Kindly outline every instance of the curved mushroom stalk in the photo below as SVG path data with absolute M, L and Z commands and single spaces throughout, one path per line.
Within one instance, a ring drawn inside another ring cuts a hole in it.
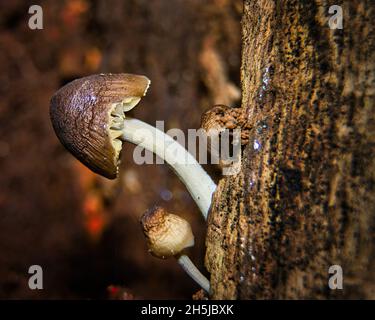
M 62 144 L 78 159 L 93 171 L 110 179 L 116 178 L 118 174 L 123 140 L 139 145 L 155 153 L 170 165 L 185 185 L 206 219 L 210 207 L 212 194 L 216 190 L 216 185 L 194 158 L 187 150 L 163 132 L 139 120 L 126 118 L 125 113 L 135 107 L 145 94 L 150 84 L 150 80 L 144 76 L 128 74 L 99 74 L 78 79 L 66 85 L 56 92 L 51 100 L 50 110 L 51 120 L 56 133 Z
M 124 118 L 124 126 L 122 130 L 122 139 L 140 146 L 154 153 L 158 156 L 163 159 L 169 164 L 186 187 L 203 214 L 206 220 L 211 203 L 212 195 L 216 188 L 216 184 L 212 180 L 206 172 L 191 154 L 180 144 L 171 137 L 158 129 L 143 122 L 136 119 Z
M 209 293 L 210 291 L 210 283 L 208 279 L 200 272 L 191 260 L 187 255 L 181 255 L 176 259 L 179 264 L 192 279 L 198 284 L 199 284 L 202 289 Z

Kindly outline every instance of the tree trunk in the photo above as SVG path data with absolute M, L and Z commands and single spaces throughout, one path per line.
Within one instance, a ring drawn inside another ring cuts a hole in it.
M 249 142 L 243 150 L 241 170 L 238 175 L 224 177 L 220 182 L 214 198 L 208 223 L 206 265 L 211 275 L 212 299 L 297 298 L 375 298 L 374 250 L 375 210 L 375 110 L 374 103 L 375 79 L 374 34 L 375 9 L 371 0 L 345 1 L 245 0 L 242 26 L 243 40 L 242 63 L 242 111 L 250 127 Z M 343 289 L 329 289 L 329 268 L 332 264 L 341 266 L 343 273 Z M 343 29 L 330 29 L 328 22 L 330 17 L 329 6 L 339 4 L 343 11 Z

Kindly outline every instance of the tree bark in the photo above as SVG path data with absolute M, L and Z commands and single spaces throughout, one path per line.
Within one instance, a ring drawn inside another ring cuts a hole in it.
M 372 2 L 364 0 L 350 1 L 245 0 L 242 24 L 243 47 L 242 54 L 242 112 L 250 127 L 249 142 L 243 150 L 240 174 L 222 178 L 214 196 L 208 223 L 206 266 L 211 275 L 212 299 L 375 298 L 374 250 L 375 210 L 375 109 L 374 105 L 375 79 L 374 34 L 375 9 Z M 343 289 L 333 290 L 328 286 L 330 265 L 340 265 L 343 272 Z M 328 21 L 332 14 L 327 11 L 335 3 L 343 8 L 343 29 L 330 29 Z

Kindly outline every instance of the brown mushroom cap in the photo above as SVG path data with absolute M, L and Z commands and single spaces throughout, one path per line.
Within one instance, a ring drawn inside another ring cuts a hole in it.
M 51 99 L 50 108 L 50 115 L 53 127 L 61 143 L 79 160 L 93 171 L 106 177 L 112 179 L 117 177 L 122 142 L 119 138 L 122 133 L 124 113 L 135 107 L 140 100 L 145 94 L 151 81 L 144 76 L 129 74 L 97 74 L 75 80 L 67 84 L 56 92 Z
M 147 239 L 150 252 L 155 256 L 164 259 L 178 254 L 183 250 L 194 245 L 194 237 L 189 223 L 184 219 L 176 215 L 169 213 L 162 207 L 154 207 L 146 212 L 142 217 L 141 220 L 143 231 Z

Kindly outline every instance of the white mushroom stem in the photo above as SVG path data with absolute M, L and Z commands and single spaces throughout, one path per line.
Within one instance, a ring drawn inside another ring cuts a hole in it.
M 189 192 L 200 209 L 205 219 L 207 219 L 208 212 L 212 201 L 212 195 L 217 186 L 206 172 L 196 160 L 184 147 L 171 137 L 160 130 L 142 121 L 136 119 L 126 118 L 124 119 L 124 127 L 122 130 L 123 133 L 121 138 L 124 140 L 140 146 L 154 153 L 158 156 L 166 161 L 172 168 L 187 188 Z
M 209 292 L 210 288 L 210 284 L 208 279 L 201 273 L 187 255 L 180 255 L 177 259 L 178 262 L 188 275 L 203 289 L 207 292 Z

